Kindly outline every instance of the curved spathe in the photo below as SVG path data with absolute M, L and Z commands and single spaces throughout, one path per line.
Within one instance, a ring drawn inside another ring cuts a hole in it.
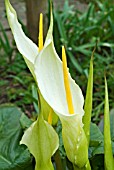
M 35 62 L 35 73 L 39 88 L 42 95 L 46 101 L 53 109 L 58 115 L 71 116 L 75 116 L 73 115 L 78 114 L 83 115 L 84 113 L 83 108 L 84 100 L 81 89 L 79 87 L 74 81 L 69 74 L 69 80 L 70 84 L 73 103 L 75 113 L 72 115 L 69 114 L 66 98 L 66 96 L 64 84 L 63 72 L 62 63 L 57 54 L 54 48 L 53 42 L 52 42 L 44 49 L 43 49 L 41 54 L 39 54 L 39 55 Z

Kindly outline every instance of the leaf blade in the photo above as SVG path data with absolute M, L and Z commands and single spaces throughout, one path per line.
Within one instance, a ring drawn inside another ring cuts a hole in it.
M 94 52 L 93 50 L 92 56 L 90 62 L 90 68 L 88 82 L 86 94 L 86 96 L 84 108 L 85 113 L 83 117 L 84 129 L 88 142 L 88 146 L 89 145 L 90 135 L 90 126 L 91 118 L 92 106 L 92 102 L 93 88 L 93 58 Z
M 105 76 L 105 99 L 104 114 L 104 157 L 105 169 L 108 170 L 113 170 L 114 168 L 113 154 L 112 151 L 111 139 L 110 126 L 109 110 L 109 105 L 108 94 L 108 90 L 106 78 Z

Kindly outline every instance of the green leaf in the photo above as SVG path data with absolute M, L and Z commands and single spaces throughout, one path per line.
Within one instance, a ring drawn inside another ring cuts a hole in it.
M 20 123 L 23 129 L 28 128 L 29 128 L 32 123 L 32 119 L 31 121 L 23 112 L 20 118 Z
M 93 123 L 91 123 L 90 130 L 90 146 L 95 147 L 93 146 L 98 146 L 102 141 L 103 143 L 104 138 L 103 135 L 97 125 Z
M 114 142 L 114 110 L 113 108 L 110 112 L 110 124 L 111 136 L 112 141 Z
M 93 158 L 93 156 L 101 154 L 104 154 L 104 137 L 102 133 L 97 125 L 93 123 L 91 123 L 90 130 L 90 142 L 89 153 L 90 151 L 89 157 L 92 158 Z M 112 142 L 113 154 L 114 152 L 114 142 Z
M 84 109 L 85 113 L 83 117 L 84 129 L 87 139 L 88 143 L 89 146 L 90 134 L 90 124 L 91 120 L 92 106 L 92 102 L 93 88 L 93 57 L 95 49 L 94 50 L 92 54 L 92 56 L 90 62 L 90 70 L 89 75 L 87 88 L 86 95 L 85 104 Z
M 105 100 L 104 115 L 104 157 L 105 169 L 108 170 L 114 170 L 114 163 L 112 149 L 111 140 L 110 125 L 109 111 L 109 107 L 108 94 L 108 90 L 106 78 L 105 79 Z
M 114 107 L 110 112 L 110 124 L 111 138 L 113 142 L 114 140 Z M 104 116 L 103 118 L 100 122 L 99 127 L 101 131 L 102 132 L 103 132 L 104 124 Z
M 90 143 L 89 152 L 89 156 L 92 160 L 94 156 L 100 154 L 104 154 L 104 139 L 103 135 L 100 130 L 98 126 L 96 124 L 92 123 L 91 122 L 90 129 Z
M 22 113 L 21 112 L 18 108 L 12 105 L 1 105 L 0 108 L 0 170 L 33 170 L 31 160 L 30 154 L 27 149 L 23 146 L 19 145 L 19 142 L 21 138 L 23 132 L 19 121 Z
M 97 147 L 92 148 L 92 156 L 102 154 L 104 154 L 104 142 L 103 142 Z M 112 143 L 113 155 L 114 153 L 114 142 L 112 142 Z
M 38 120 L 31 125 L 25 132 L 25 133 L 22 138 L 21 143 L 27 145 L 31 153 L 35 158 L 36 162 L 36 165 L 35 170 L 52 170 L 54 169 L 51 161 L 51 156 L 54 154 L 58 147 L 59 143 L 58 136 L 56 132 L 54 130 L 52 126 L 47 123 L 47 122 L 43 120 L 43 118 L 41 114 L 39 114 Z

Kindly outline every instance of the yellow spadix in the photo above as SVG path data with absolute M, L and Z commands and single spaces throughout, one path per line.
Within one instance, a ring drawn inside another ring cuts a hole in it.
M 41 51 L 43 47 L 43 14 L 41 12 L 40 16 L 39 25 L 39 51 Z
M 68 106 L 68 109 L 70 114 L 74 114 L 74 109 L 72 99 L 72 94 L 71 93 L 69 80 L 68 73 L 67 62 L 65 50 L 64 46 L 62 46 L 62 54 L 63 68 L 64 83 L 66 93 L 66 97 Z

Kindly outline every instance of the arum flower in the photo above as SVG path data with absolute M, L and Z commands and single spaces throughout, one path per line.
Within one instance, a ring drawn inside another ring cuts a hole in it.
M 43 95 L 40 95 L 41 99 L 41 109 L 40 114 L 37 120 L 33 123 L 31 127 L 26 130 L 24 134 L 20 143 L 23 144 L 27 145 L 30 151 L 35 158 L 36 162 L 35 170 L 53 170 L 53 166 L 51 160 L 51 156 L 54 154 L 58 147 L 59 143 L 58 135 L 57 134 L 50 124 L 45 121 L 44 120 L 42 114 L 46 114 L 49 113 L 50 107 L 45 101 L 42 96 Z M 8 0 L 5 0 L 6 10 L 9 23 L 18 49 L 23 56 L 31 72 L 35 79 L 36 80 L 34 69 L 35 60 L 39 55 L 46 47 L 52 40 L 52 26 L 53 22 L 50 23 L 50 27 L 47 35 L 45 43 L 43 48 L 43 29 L 42 19 L 42 15 L 41 13 L 40 18 L 39 41 L 39 48 L 25 35 L 17 19 L 17 16 L 15 11 Z
M 85 134 L 83 130 L 82 115 L 83 117 L 84 112 L 83 108 L 84 100 L 81 90 L 71 77 L 68 71 L 66 63 L 66 59 L 64 47 L 62 48 L 63 64 L 62 62 L 58 56 L 56 52 L 52 41 L 46 48 L 45 48 L 36 60 L 35 65 L 35 73 L 38 84 L 39 89 L 42 95 L 45 100 L 59 117 L 62 123 L 62 132 L 63 140 L 66 152 L 69 159 L 73 164 L 79 167 L 81 167 L 85 166 L 88 159 L 88 149 L 87 142 Z

